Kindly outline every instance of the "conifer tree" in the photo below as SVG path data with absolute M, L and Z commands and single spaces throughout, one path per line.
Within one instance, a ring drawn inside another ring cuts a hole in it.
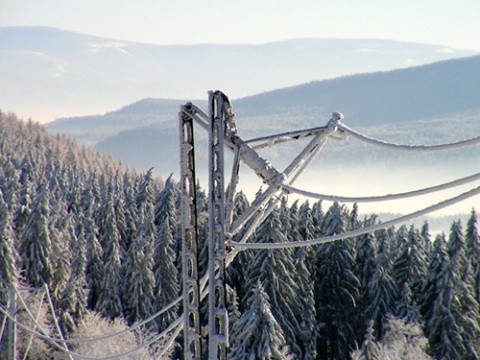
M 117 227 L 116 216 L 114 212 L 114 202 L 112 189 L 110 189 L 106 203 L 103 212 L 105 219 L 102 223 L 105 225 L 101 232 L 100 244 L 103 244 L 103 275 L 100 292 L 98 296 L 98 301 L 96 305 L 96 310 L 102 314 L 105 318 L 114 319 L 122 314 L 122 305 L 120 295 L 120 289 L 121 275 L 120 271 L 121 267 L 120 243 L 120 235 Z
M 246 269 L 245 264 L 248 264 L 255 252 L 251 250 L 247 250 L 239 253 L 227 269 L 228 283 L 231 287 L 235 288 L 239 299 L 243 299 L 248 291 L 245 287 L 245 273 Z M 234 201 L 233 221 L 237 220 L 248 209 L 249 205 L 248 199 L 242 191 L 241 191 L 236 194 Z M 240 236 L 244 233 L 242 231 L 236 236 Z M 241 303 L 240 306 L 240 310 L 243 310 Z
M 417 301 L 423 288 L 424 279 L 426 272 L 426 265 L 425 253 L 423 250 L 423 240 L 414 225 L 412 224 L 405 237 L 406 227 L 402 226 L 399 230 L 397 243 L 399 247 L 397 251 L 398 255 L 393 263 L 392 274 L 399 290 L 398 295 L 396 316 L 402 319 L 407 319 L 407 323 L 412 322 L 419 323 L 421 319 L 419 314 Z
M 154 213 L 153 194 L 151 181 L 151 173 L 149 172 L 144 177 L 138 195 L 137 193 L 136 202 L 138 209 L 138 233 L 129 248 L 123 271 L 124 277 L 122 287 L 124 294 L 124 311 L 127 321 L 130 325 L 137 321 L 147 318 L 155 312 L 154 296 L 155 278 L 153 271 L 153 257 L 154 245 L 157 238 L 157 230 L 154 223 Z
M 301 235 L 304 240 L 312 239 L 315 238 L 315 229 L 314 222 L 311 209 L 309 205 L 308 201 L 307 201 L 299 207 L 299 216 L 298 218 L 299 222 L 299 226 L 298 231 Z M 294 240 L 298 240 L 298 238 Z
M 65 337 L 72 333 L 87 313 L 86 304 L 87 298 L 86 290 L 87 286 L 85 278 L 86 256 L 86 247 L 85 238 L 80 224 L 79 237 L 76 236 L 76 232 L 73 228 L 73 224 L 70 224 L 69 229 L 71 238 L 72 258 L 70 275 L 66 284 L 60 296 L 56 306 L 59 319 L 59 324 Z
M 359 211 L 358 204 L 354 203 L 351 211 L 348 218 L 347 231 L 353 230 L 359 228 L 361 224 L 361 222 L 359 219 Z
M 472 273 L 474 294 L 476 300 L 480 303 L 480 237 L 478 227 L 478 217 L 475 209 L 471 209 L 471 215 L 468 221 L 465 235 L 466 249 L 466 256 L 470 263 Z
M 440 281 L 442 273 L 447 266 L 449 261 L 447 252 L 446 251 L 446 243 L 445 234 L 443 233 L 436 236 L 428 264 L 428 267 L 426 275 L 426 279 L 422 293 L 422 295 L 419 300 L 419 309 L 423 319 L 425 336 L 429 337 L 430 335 L 434 312 L 434 306 L 441 289 L 442 285 L 439 281 Z
M 314 222 L 314 226 L 317 230 L 316 232 L 316 236 L 318 235 L 323 222 L 324 213 L 323 212 L 322 206 L 322 202 L 320 199 L 319 201 L 314 203 L 312 207 L 312 215 Z
M 27 175 L 22 178 L 22 186 L 18 200 L 19 202 L 17 210 L 14 215 L 14 222 L 15 232 L 18 234 L 22 234 L 28 218 L 31 212 L 32 200 L 32 185 L 31 181 Z
M 429 225 L 427 221 L 426 220 L 422 226 L 420 233 L 423 240 L 423 247 L 425 254 L 425 259 L 429 259 L 433 246 L 432 237 L 430 233 Z
M 20 193 L 21 186 L 20 179 L 20 172 L 12 161 L 13 159 L 7 157 L 6 161 L 1 163 L 0 188 L 3 194 L 4 202 L 6 203 L 10 213 L 15 213 L 19 204 L 18 197 Z
M 70 233 L 70 228 L 72 227 L 73 215 L 61 216 L 58 208 L 62 208 L 63 204 L 56 208 L 51 206 L 52 210 L 51 215 L 52 220 L 50 223 L 50 236 L 52 244 L 53 281 L 52 282 L 52 297 L 54 301 L 58 301 L 60 295 L 64 289 L 70 276 L 72 255 L 71 250 L 71 243 L 75 240 L 71 237 L 75 235 L 74 232 Z
M 52 244 L 50 236 L 50 225 L 49 192 L 47 187 L 43 184 L 37 192 L 33 205 L 32 211 L 27 221 L 22 238 L 21 253 L 22 271 L 28 283 L 35 287 L 40 287 L 46 284 L 51 288 L 53 279 L 52 250 Z
M 296 307 L 296 318 L 300 319 L 299 324 L 299 332 L 297 332 L 297 342 L 302 351 L 303 360 L 314 359 L 316 355 L 318 328 L 316 321 L 316 315 L 314 291 L 314 283 L 311 271 L 308 267 L 307 254 L 305 251 L 296 251 L 294 254 L 294 266 L 297 272 L 297 276 L 299 283 L 299 291 L 298 295 L 300 306 Z M 298 250 L 305 249 L 303 248 L 299 248 Z
M 17 269 L 18 255 L 15 247 L 14 234 L 11 217 L 6 203 L 4 201 L 2 192 L 0 189 L 0 270 L 0 289 L 7 288 L 17 284 L 18 278 L 18 273 Z M 7 293 L 2 291 L 0 293 L 0 305 L 5 306 L 7 305 Z
M 227 301 L 228 313 L 229 329 L 232 329 L 235 325 L 235 324 L 241 316 L 242 315 L 239 309 L 239 301 L 237 293 L 235 288 L 231 288 L 230 286 L 227 286 Z
M 478 355 L 473 343 L 479 332 L 478 320 L 479 316 L 478 304 L 474 298 L 471 283 L 471 275 L 465 254 L 465 242 L 461 224 L 459 220 L 452 225 L 447 246 L 449 261 L 439 277 L 438 297 L 435 301 L 430 327 L 429 345 L 433 355 L 437 358 L 452 359 L 477 359 Z
M 357 339 L 358 343 L 361 343 L 364 337 L 365 332 L 370 321 L 370 316 L 372 315 L 369 310 L 369 306 L 373 300 L 371 291 L 372 281 L 375 274 L 377 265 L 375 260 L 376 258 L 376 252 L 375 243 L 376 241 L 375 234 L 371 233 L 367 233 L 357 238 L 357 248 L 355 262 L 354 272 L 360 282 L 359 295 L 357 306 L 358 311 L 356 319 L 357 327 Z M 375 216 L 364 220 L 363 227 L 374 225 L 376 221 L 376 217 Z
M 140 187 L 136 195 L 135 200 L 137 207 L 139 216 L 143 216 L 143 218 L 147 218 L 150 214 L 154 214 L 155 206 L 154 204 L 155 200 L 155 191 L 153 179 L 153 168 L 150 168 L 144 176 L 140 185 Z
M 173 230 L 177 230 L 179 220 L 176 206 L 176 202 L 179 192 L 173 179 L 171 174 L 165 182 L 165 186 L 159 195 L 155 205 L 155 223 L 157 227 L 161 227 L 164 222 L 167 217 Z M 178 238 L 176 232 L 172 234 L 174 239 Z
M 246 288 L 251 290 L 260 281 L 269 297 L 273 313 L 284 333 L 285 339 L 294 354 L 300 357 L 302 356 L 302 350 L 299 345 L 299 341 L 297 337 L 301 330 L 299 314 L 305 309 L 298 296 L 300 292 L 300 280 L 294 264 L 291 249 L 276 249 L 274 250 L 263 250 L 257 251 L 251 261 L 247 265 Z M 258 241 L 267 243 L 274 242 L 286 242 L 287 240 L 283 232 L 282 224 L 280 223 L 278 210 L 274 210 L 258 228 L 256 234 Z
M 95 196 L 92 186 L 88 186 L 83 193 L 81 205 L 82 211 L 79 217 L 79 222 L 83 226 L 81 226 L 86 242 L 87 253 L 86 254 L 86 279 L 88 286 L 88 308 L 94 310 L 96 306 L 101 289 L 103 276 L 103 250 L 98 239 L 99 233 L 97 225 L 96 226 L 95 215 L 97 206 L 95 202 Z M 77 225 L 77 238 L 79 235 L 79 228 Z
M 180 292 L 179 275 L 177 268 L 175 267 L 176 255 L 174 251 L 175 242 L 173 236 L 174 232 L 170 223 L 170 218 L 166 217 L 159 230 L 159 235 L 155 244 L 154 259 L 155 259 L 153 271 L 155 279 L 155 290 L 156 302 L 158 310 L 162 309 L 168 305 L 178 297 Z M 160 332 L 167 328 L 177 317 L 179 307 L 178 304 L 160 316 L 158 323 Z
M 395 282 L 390 273 L 393 262 L 390 256 L 390 248 L 392 240 L 390 236 L 390 232 L 385 228 L 376 232 L 377 245 L 375 263 L 375 269 L 368 287 L 368 297 L 370 300 L 367 304 L 366 311 L 372 322 L 372 329 L 376 340 L 382 340 L 385 332 L 385 327 L 388 321 L 388 315 L 394 315 L 398 289 Z
M 285 339 L 282 332 L 282 329 L 271 312 L 271 307 L 268 296 L 264 290 L 260 280 L 252 289 L 247 301 L 248 310 L 237 320 L 231 330 L 231 342 L 229 358 L 233 360 L 266 359 L 289 359 L 288 348 L 285 344 Z
M 355 327 L 351 320 L 355 316 L 360 284 L 358 279 L 353 272 L 355 263 L 354 254 L 354 247 L 350 239 L 346 239 L 329 243 L 319 246 L 317 253 L 316 287 L 315 294 L 317 307 L 316 311 L 319 323 L 324 324 L 320 329 L 319 339 L 317 343 L 318 356 L 323 359 L 348 359 L 352 350 L 356 347 Z M 347 227 L 347 221 L 345 209 L 335 202 L 325 214 L 323 228 L 325 236 L 344 233 Z
M 375 341 L 373 325 L 373 319 L 368 324 L 366 332 L 361 348 L 353 353 L 352 360 L 379 360 L 379 353 L 380 351 Z

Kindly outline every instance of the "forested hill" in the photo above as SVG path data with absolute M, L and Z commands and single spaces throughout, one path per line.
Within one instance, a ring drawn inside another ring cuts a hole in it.
M 333 111 L 343 112 L 347 126 L 364 130 L 370 135 L 397 142 L 412 143 L 439 143 L 465 139 L 480 131 L 480 56 L 450 60 L 407 69 L 356 75 L 328 80 L 318 81 L 264 93 L 240 99 L 231 99 L 239 132 L 246 139 L 326 124 Z M 53 133 L 68 133 L 83 142 L 96 146 L 100 151 L 111 154 L 129 165 L 145 170 L 154 166 L 160 175 L 166 176 L 172 172 L 178 174 L 178 108 L 187 100 L 169 100 L 148 98 L 104 115 L 63 119 L 47 124 L 47 129 Z M 377 155 L 372 148 L 360 148 L 348 140 L 333 155 L 328 148 L 321 158 L 330 158 L 339 163 L 361 163 L 367 165 L 381 156 L 387 156 L 389 161 L 395 161 L 391 153 Z M 470 152 L 459 154 L 457 161 L 473 162 L 476 155 Z M 207 111 L 206 97 L 201 101 L 194 102 Z M 168 157 L 160 156 L 169 153 Z
M 418 120 L 480 108 L 480 55 L 460 59 L 448 60 L 411 68 L 357 75 L 321 81 L 316 81 L 298 86 L 281 89 L 236 100 L 234 104 L 239 114 L 244 116 L 261 115 L 277 115 L 283 112 L 299 115 L 303 112 L 308 113 L 316 112 L 320 114 L 340 111 L 344 113 L 352 126 L 368 126 L 380 124 L 418 121 Z
M 413 359 L 427 359 L 427 353 L 436 359 L 469 359 L 478 357 L 480 332 L 480 243 L 477 214 L 473 210 L 467 225 L 455 220 L 449 232 L 432 239 L 427 222 L 420 229 L 411 224 L 394 227 L 357 237 L 306 248 L 248 251 L 240 252 L 227 269 L 227 302 L 230 330 L 229 359 L 251 358 L 302 359 L 402 358 L 406 348 Z M 0 288 L 49 286 L 62 333 L 66 338 L 76 337 L 78 326 L 93 312 L 108 320 L 124 319 L 129 326 L 147 318 L 154 318 L 134 333 L 139 343 L 166 329 L 182 313 L 178 304 L 159 315 L 158 311 L 178 299 L 180 293 L 178 188 L 170 177 L 163 185 L 152 177 L 152 171 L 137 175 L 106 157 L 61 136 L 50 136 L 38 124 L 20 122 L 15 116 L 0 113 Z M 283 202 L 257 227 L 250 241 L 267 243 L 305 240 L 342 233 L 380 222 L 376 214 L 361 219 L 357 205 L 351 208 L 336 203 L 324 210 L 321 202 Z M 199 187 L 197 206 L 200 275 L 205 274 L 208 225 L 204 193 Z M 18 342 L 21 356 L 28 349 L 33 352 L 32 359 L 64 359 L 65 355 L 53 350 L 37 337 L 29 344 L 29 333 L 19 329 Z M 240 217 L 250 205 L 243 192 L 235 197 L 234 218 Z M 171 358 L 182 358 L 181 338 L 176 340 L 177 347 L 168 353 Z M 0 342 L 0 358 L 6 358 L 8 340 L 5 332 Z M 0 292 L 0 309 L 7 312 L 8 300 L 6 292 Z M 151 359 L 156 359 L 162 344 L 148 346 Z M 206 305 L 202 304 L 201 325 L 206 326 Z M 23 311 L 18 313 L 18 321 L 32 322 Z M 96 345 L 97 356 L 112 357 Z M 76 353 L 83 353 L 81 342 L 75 346 Z M 42 318 L 45 329 L 49 319 Z M 0 324 L 5 316 L 0 312 Z

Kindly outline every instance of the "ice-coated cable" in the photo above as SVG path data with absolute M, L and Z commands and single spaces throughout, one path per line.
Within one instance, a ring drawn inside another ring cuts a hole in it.
M 44 335 L 27 326 L 10 316 L 7 311 L 0 306 L 0 312 L 13 321 L 20 327 L 26 331 L 33 334 L 39 338 L 49 341 L 52 345 L 61 351 L 76 358 L 88 360 L 107 360 L 116 359 L 125 356 L 129 355 L 149 346 L 153 343 L 164 337 L 169 332 L 179 326 L 182 327 L 182 317 L 180 317 L 173 322 L 170 326 L 161 333 L 153 337 L 153 338 L 139 346 L 126 352 L 105 357 L 97 358 L 99 357 L 90 357 L 75 353 L 76 352 L 68 351 L 65 348 L 58 344 L 58 341 L 62 342 L 62 339 L 53 338 L 47 335 Z M 66 340 L 64 342 L 70 342 L 72 341 Z
M 47 301 L 52 315 L 54 324 L 56 328 L 61 339 L 61 345 L 62 343 L 64 350 L 65 348 L 65 352 L 71 360 L 74 360 L 71 354 L 62 332 L 61 328 L 60 328 L 51 297 L 48 288 L 47 284 L 45 282 L 44 287 L 45 293 L 47 297 Z M 18 295 L 18 290 L 17 293 Z
M 443 201 L 412 213 L 406 215 L 386 222 L 370 226 L 339 234 L 335 234 L 330 236 L 307 240 L 282 243 L 247 243 L 231 242 L 231 244 L 234 248 L 241 249 L 274 249 L 302 247 L 321 244 L 354 237 L 392 226 L 402 223 L 454 204 L 474 196 L 480 194 L 480 186 L 469 191 L 452 198 Z
M 350 128 L 341 122 L 337 122 L 337 127 L 342 130 L 348 134 L 358 138 L 363 141 L 371 144 L 380 146 L 385 147 L 396 150 L 409 151 L 437 151 L 450 150 L 463 147 L 475 145 L 480 143 L 480 136 L 469 139 L 456 142 L 443 144 L 433 145 L 420 145 L 398 144 L 376 139 L 356 131 Z
M 35 334 L 30 334 L 29 340 L 24 354 L 23 360 L 26 360 L 31 346 L 34 335 Z M 40 305 L 38 307 L 37 316 L 35 320 L 37 323 L 40 316 L 43 302 L 45 296 L 45 292 L 43 292 L 42 295 L 42 297 L 40 301 Z M 18 292 L 16 293 L 20 296 L 18 293 Z M 1 335 L 0 337 L 1 339 Z
M 183 297 L 179 297 L 171 303 L 164 308 L 159 311 L 148 318 L 126 329 L 119 332 L 94 338 L 78 339 L 68 339 L 63 340 L 59 338 L 49 337 L 52 341 L 59 342 L 63 341 L 68 344 L 85 343 L 105 340 L 111 338 L 116 337 L 123 334 L 127 332 L 133 331 L 146 324 L 170 309 L 181 301 Z M 19 297 L 25 308 L 27 313 L 34 322 L 37 327 L 42 330 L 42 332 L 46 333 L 44 329 L 41 328 L 41 325 L 36 322 L 34 317 L 28 309 L 22 297 Z M 0 310 L 3 314 L 3 310 Z
M 402 193 L 381 195 L 380 196 L 360 197 L 353 197 L 330 195 L 317 193 L 304 190 L 285 184 L 279 184 L 283 188 L 289 192 L 308 197 L 322 200 L 344 202 L 360 202 L 358 203 L 367 202 L 377 202 L 402 199 L 418 196 L 449 189 L 458 186 L 466 184 L 480 179 L 480 173 L 476 173 L 476 174 L 449 182 L 430 187 Z
M 183 328 L 183 323 L 181 322 L 177 327 L 176 329 L 168 341 L 164 346 L 161 352 L 158 354 L 157 359 L 157 360 L 161 360 L 163 356 L 171 347 L 173 343 L 173 342 L 178 336 L 180 332 Z

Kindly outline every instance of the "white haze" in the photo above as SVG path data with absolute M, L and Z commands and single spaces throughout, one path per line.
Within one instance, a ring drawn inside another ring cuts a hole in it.
M 332 195 L 360 197 L 376 196 L 407 192 L 430 187 L 451 181 L 474 174 L 476 170 L 449 164 L 442 166 L 417 166 L 392 168 L 381 165 L 366 165 L 358 164 L 353 166 L 330 166 L 310 168 L 305 171 L 294 184 L 295 187 L 311 192 Z M 367 203 L 358 203 L 359 209 L 362 214 L 374 213 L 379 214 L 409 214 L 461 194 L 479 186 L 478 181 L 469 184 L 430 194 L 404 199 Z M 251 202 L 259 189 L 265 190 L 267 186 L 259 177 L 254 174 L 252 170 L 242 163 L 237 191 L 243 191 Z M 459 203 L 431 213 L 428 217 L 439 218 L 449 218 L 460 213 L 463 217 L 480 204 L 480 196 L 475 196 Z M 202 169 L 207 169 L 206 164 L 199 163 L 196 169 L 203 187 L 208 189 L 208 181 Z M 289 194 L 288 199 L 290 204 L 297 199 L 301 202 L 307 200 L 312 204 L 318 200 L 294 194 Z M 226 186 L 230 180 L 231 168 L 231 156 L 227 153 L 225 162 Z M 323 207 L 325 211 L 332 203 L 328 201 L 323 201 Z M 281 171 L 285 168 L 279 166 L 277 170 Z M 345 204 L 351 208 L 352 204 Z M 267 154 L 262 154 L 268 159 Z M 449 227 L 442 229 L 447 231 Z

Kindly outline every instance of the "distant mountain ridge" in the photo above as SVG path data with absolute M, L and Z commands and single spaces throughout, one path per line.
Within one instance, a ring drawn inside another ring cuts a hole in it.
M 411 68 L 351 76 L 321 81 L 315 81 L 305 84 L 247 97 L 236 101 L 235 106 L 244 115 L 263 115 L 276 114 L 283 110 L 292 112 L 296 108 L 298 112 L 307 107 L 321 113 L 334 110 L 343 112 L 351 122 L 357 125 L 368 126 L 387 122 L 391 123 L 420 120 L 424 118 L 480 108 L 480 55 L 459 59 L 447 60 Z
M 405 143 L 431 143 L 446 142 L 468 138 L 480 131 L 480 55 L 466 58 L 444 61 L 412 68 L 343 77 L 336 79 L 318 81 L 238 99 L 231 99 L 240 134 L 246 139 L 286 131 L 325 125 L 334 110 L 345 114 L 345 123 L 349 126 L 366 130 L 374 135 Z M 127 164 L 145 170 L 155 165 L 163 177 L 172 172 L 178 172 L 178 109 L 186 100 L 144 99 L 102 116 L 71 118 L 56 121 L 46 125 L 49 131 L 57 133 L 68 133 L 90 144 L 95 144 L 98 150 L 112 154 Z M 370 162 L 388 156 L 349 144 L 343 144 L 326 152 L 324 158 L 347 163 L 354 161 Z M 467 162 L 477 156 L 477 151 L 449 155 L 448 161 Z M 206 99 L 194 102 L 207 111 Z M 158 155 L 169 153 L 168 158 Z M 404 157 L 404 163 L 412 160 Z
M 157 45 L 136 43 L 120 40 L 103 38 L 44 27 L 0 27 L 0 90 L 1 108 L 5 111 L 12 111 L 25 116 L 33 116 L 33 121 L 46 120 L 75 115 L 102 113 L 142 98 L 166 98 L 193 99 L 204 98 L 208 89 L 222 89 L 234 99 L 253 94 L 312 81 L 338 77 L 344 75 L 387 70 L 474 55 L 474 51 L 453 49 L 438 45 L 428 45 L 385 40 L 363 39 L 296 39 L 263 44 L 211 45 Z

